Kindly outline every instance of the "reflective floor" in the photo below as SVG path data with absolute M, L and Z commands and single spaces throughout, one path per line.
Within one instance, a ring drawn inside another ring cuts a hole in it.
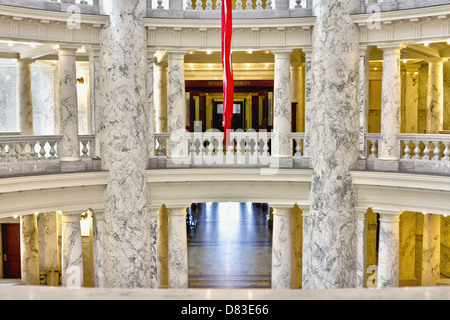
M 193 208 L 192 213 L 198 221 L 195 229 L 188 230 L 189 274 L 189 288 L 270 288 L 271 282 L 271 259 L 272 233 L 267 221 L 268 211 L 267 206 L 261 204 L 241 203 L 205 203 Z

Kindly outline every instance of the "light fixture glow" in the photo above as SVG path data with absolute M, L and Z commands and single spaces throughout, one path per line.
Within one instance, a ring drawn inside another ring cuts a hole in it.
M 248 50 L 248 53 L 251 54 L 253 53 L 253 50 Z
M 424 46 L 428 47 L 430 43 L 428 42 L 424 42 Z
M 14 45 L 12 41 L 10 41 L 9 43 L 8 41 L 8 46 L 10 47 L 14 47 L 12 46 Z
M 208 54 L 212 54 L 212 51 L 211 50 L 207 50 L 206 53 Z

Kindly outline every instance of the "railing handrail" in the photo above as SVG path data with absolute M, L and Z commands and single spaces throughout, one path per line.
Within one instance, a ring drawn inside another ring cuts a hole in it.
M 64 135 L 13 135 L 9 136 L 0 136 L 0 143 L 8 143 L 29 142 L 37 142 L 47 140 L 57 141 L 58 142 L 62 140 L 63 136 Z
M 403 134 L 397 134 L 397 138 L 400 140 L 410 140 L 414 141 L 418 140 L 427 141 L 450 141 L 450 135 L 446 134 L 405 134 L 401 133 Z

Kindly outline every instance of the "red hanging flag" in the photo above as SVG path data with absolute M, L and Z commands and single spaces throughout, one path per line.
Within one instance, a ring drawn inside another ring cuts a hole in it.
M 234 98 L 234 87 L 233 72 L 231 52 L 232 26 L 232 0 L 223 0 L 222 7 L 222 54 L 223 76 L 223 125 L 225 136 L 225 146 L 228 147 L 230 140 L 230 136 L 231 122 L 233 114 Z

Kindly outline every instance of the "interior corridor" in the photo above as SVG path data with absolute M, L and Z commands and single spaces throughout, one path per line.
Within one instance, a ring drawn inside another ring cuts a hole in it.
M 271 264 L 272 232 L 271 227 L 268 223 L 269 211 L 267 204 L 237 203 L 230 203 L 204 203 L 192 205 L 191 213 L 197 220 L 196 228 L 188 228 L 189 288 L 271 288 Z

